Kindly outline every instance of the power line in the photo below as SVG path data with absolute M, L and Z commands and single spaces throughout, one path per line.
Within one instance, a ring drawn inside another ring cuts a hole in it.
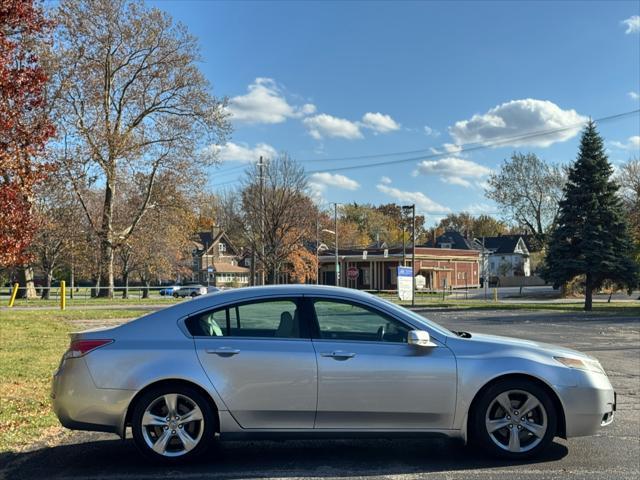
M 331 172 L 340 171 L 352 170 L 360 168 L 369 168 L 397 164 L 442 157 L 448 155 L 488 149 L 508 143 L 514 140 L 521 140 L 546 136 L 574 129 L 585 123 L 581 123 L 560 128 L 541 131 L 509 137 L 503 137 L 488 143 L 478 144 L 468 144 L 469 146 L 462 145 L 459 149 L 454 152 L 443 152 L 402 159 L 385 161 L 360 165 L 356 165 L 325 169 L 321 170 L 308 171 L 309 174 L 320 173 L 330 170 Z M 598 123 L 604 123 L 626 117 L 640 112 L 640 108 L 632 111 L 600 118 L 594 121 Z M 373 157 L 364 157 L 368 159 Z
M 453 152 L 440 152 L 406 158 L 356 165 L 351 165 L 307 171 L 308 174 L 352 170 L 405 163 L 438 158 L 453 154 L 473 152 L 500 146 L 515 141 L 547 136 L 575 129 L 584 126 L 584 121 L 567 126 L 551 129 L 530 132 L 511 136 L 499 137 L 488 143 L 472 143 L 460 145 L 460 148 Z M 303 160 L 298 162 L 302 164 L 307 163 L 360 160 L 377 158 L 381 158 L 413 154 L 430 151 L 429 149 L 414 150 L 345 157 L 337 157 L 326 159 Z M 593 121 L 600 124 L 620 119 L 640 113 L 640 109 L 634 110 L 598 118 Z M 245 164 L 220 173 L 224 176 L 246 168 Z M 220 186 L 236 183 L 237 179 L 213 185 Z

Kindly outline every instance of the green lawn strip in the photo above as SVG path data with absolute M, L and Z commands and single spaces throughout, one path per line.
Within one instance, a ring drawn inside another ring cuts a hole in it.
M 136 297 L 125 299 L 118 297 L 114 297 L 113 299 L 103 298 L 77 297 L 73 299 L 67 298 L 66 306 L 85 306 L 90 307 L 94 305 L 126 305 L 165 304 L 170 305 L 185 300 L 183 299 L 176 299 L 172 297 L 164 297 L 156 295 L 146 299 Z M 22 307 L 29 306 L 37 306 L 41 307 L 46 306 L 55 307 L 60 305 L 60 298 L 53 298 L 46 300 L 37 298 L 35 299 L 16 299 L 14 305 Z M 9 298 L 7 295 L 0 297 L 0 306 L 8 306 Z
M 59 427 L 59 423 L 52 411 L 49 398 L 51 377 L 69 343 L 68 333 L 80 329 L 69 322 L 75 321 L 126 318 L 137 317 L 145 313 L 138 310 L 120 310 L 66 310 L 0 311 L 0 452 L 18 450 L 42 438 Z

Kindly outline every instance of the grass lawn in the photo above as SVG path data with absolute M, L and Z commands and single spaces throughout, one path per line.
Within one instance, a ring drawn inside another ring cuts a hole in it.
M 58 310 L 38 310 L 0 310 L 0 452 L 11 450 L 18 450 L 35 441 L 43 439 L 62 430 L 50 406 L 49 393 L 51 377 L 69 343 L 68 333 L 80 328 L 72 323 L 87 320 L 102 320 L 138 317 L 145 313 L 138 310 Z

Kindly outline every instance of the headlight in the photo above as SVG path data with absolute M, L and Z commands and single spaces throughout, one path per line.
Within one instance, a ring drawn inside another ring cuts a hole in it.
M 600 362 L 594 359 L 583 359 L 564 357 L 555 357 L 553 358 L 562 364 L 567 367 L 572 368 L 598 373 L 605 374 L 605 372 L 600 363 Z

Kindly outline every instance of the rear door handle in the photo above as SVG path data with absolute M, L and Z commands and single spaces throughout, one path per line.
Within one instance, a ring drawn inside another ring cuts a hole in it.
M 228 347 L 218 347 L 220 348 L 211 349 L 207 349 L 204 351 L 208 354 L 215 354 L 221 356 L 232 356 L 240 353 L 240 349 L 235 349 Z
M 340 351 L 334 351 L 332 352 L 324 352 L 320 354 L 323 357 L 329 357 L 339 359 L 346 359 L 355 357 L 356 355 L 355 353 Z

